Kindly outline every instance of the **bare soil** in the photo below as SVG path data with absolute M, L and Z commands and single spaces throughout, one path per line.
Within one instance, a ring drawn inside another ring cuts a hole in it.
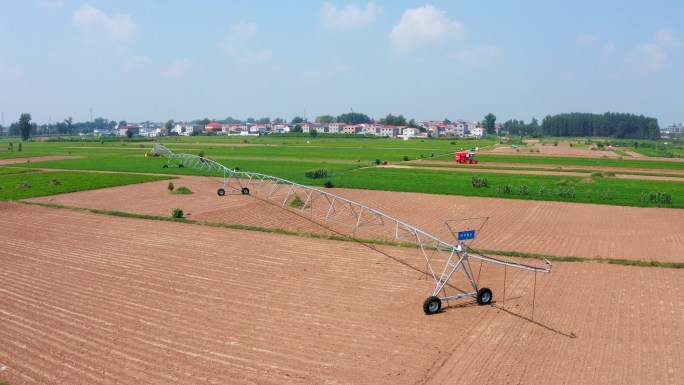
M 0 342 L 1 381 L 13 384 L 568 384 L 684 384 L 684 270 L 631 267 L 591 263 L 557 263 L 550 276 L 484 265 L 478 273 L 480 283 L 494 290 L 494 306 L 478 306 L 470 299 L 454 301 L 441 314 L 425 316 L 420 306 L 435 285 L 424 275 L 425 263 L 414 249 L 386 247 L 372 248 L 359 244 L 158 221 L 125 218 L 0 202 Z M 212 199 L 203 195 L 168 197 L 163 184 L 153 184 L 157 200 L 193 198 L 193 215 L 202 214 L 201 208 L 257 199 L 238 196 Z M 153 191 L 136 186 L 129 195 L 117 194 L 115 200 L 131 210 L 131 200 L 154 201 L 145 197 Z M 474 210 L 470 202 L 462 210 L 496 213 L 491 202 Z M 501 227 L 500 237 L 517 229 Z M 162 202 L 149 210 L 167 210 Z M 439 207 L 436 197 L 423 198 Z
M 69 159 L 73 159 L 82 158 L 79 156 L 38 156 L 34 157 L 17 158 L 5 159 L 0 159 L 0 165 L 5 165 L 21 163 L 25 163 L 47 161 L 60 160 Z
M 343 189 L 329 189 L 333 193 L 370 206 L 452 243 L 454 238 L 444 223 L 448 220 L 477 217 L 490 217 L 489 221 L 473 246 L 477 248 L 514 251 L 559 256 L 684 262 L 684 216 L 679 209 L 625 207 L 601 205 L 516 200 Z M 199 177 L 183 177 L 173 182 L 176 187 L 184 185 L 196 193 L 191 195 L 171 195 L 167 189 L 168 181 L 163 181 L 37 198 L 31 201 L 169 217 L 174 208 L 181 208 L 188 218 L 204 221 L 284 229 L 292 231 L 350 235 L 348 229 L 337 227 L 327 221 L 318 221 L 322 226 L 281 207 L 282 201 L 275 195 L 268 204 L 262 200 L 265 194 L 257 194 L 253 187 L 250 197 L 232 193 L 220 198 L 215 192 L 223 184 L 215 179 Z M 355 233 L 357 237 L 374 238 L 374 228 L 370 227 L 366 233 Z

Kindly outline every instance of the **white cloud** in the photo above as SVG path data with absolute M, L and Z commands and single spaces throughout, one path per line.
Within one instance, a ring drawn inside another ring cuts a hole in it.
M 275 59 L 273 52 L 270 50 L 260 50 L 258 51 L 251 51 L 243 52 L 240 56 L 240 63 L 244 65 L 258 65 L 272 63 Z
M 453 52 L 448 54 L 449 57 L 470 66 L 475 66 L 485 64 L 499 57 L 502 51 L 499 48 L 493 47 L 482 46 L 460 52 Z
M 673 29 L 669 28 L 664 28 L 657 31 L 655 35 L 655 40 L 659 45 L 667 47 L 671 47 L 680 48 L 684 47 L 684 43 L 677 38 Z
M 611 43 L 612 44 L 607 44 L 602 47 L 601 52 L 601 60 L 602 62 L 606 62 L 608 61 L 616 55 L 617 48 L 616 45 Z
M 428 4 L 422 7 L 406 10 L 403 15 L 400 22 L 394 26 L 389 36 L 390 42 L 394 50 L 400 53 L 408 53 L 427 45 L 438 45 L 450 41 L 457 41 L 465 39 L 466 33 L 465 28 L 460 21 L 449 19 L 444 11 L 438 9 Z
M 662 71 L 664 69 L 667 62 L 667 56 L 664 52 L 661 47 L 655 44 L 642 44 L 633 50 L 626 60 L 628 66 L 631 69 L 638 72 L 651 72 L 653 73 Z
M 583 34 L 575 38 L 574 42 L 577 44 L 585 46 L 595 46 L 599 44 L 600 43 L 600 39 L 598 35 L 596 34 Z
M 121 66 L 123 70 L 129 71 L 141 66 L 148 65 L 151 61 L 147 56 L 128 53 L 121 54 Z
M 134 38 L 137 28 L 131 17 L 126 14 L 116 14 L 109 16 L 89 4 L 85 4 L 73 13 L 72 20 L 73 24 L 81 29 L 84 39 L 90 43 L 97 43 L 102 41 L 106 41 L 116 43 L 129 43 Z
M 165 76 L 170 77 L 179 77 L 183 75 L 190 68 L 192 64 L 190 60 L 185 58 L 183 59 L 179 59 L 174 62 L 165 72 Z
M 259 27 L 256 23 L 242 21 L 231 26 L 226 40 L 220 44 L 225 54 L 235 59 L 235 62 L 245 66 L 263 65 L 268 64 L 273 64 L 273 67 L 278 67 L 278 61 L 272 50 L 268 49 L 261 49 L 255 48 L 254 40 L 259 31 Z
M 247 41 L 258 33 L 259 28 L 257 24 L 252 22 L 245 22 L 243 21 L 230 26 L 230 31 L 225 41 L 222 45 L 225 52 L 231 56 L 242 56 L 247 49 Z
M 240 22 L 231 26 L 230 31 L 230 35 L 236 37 L 243 36 L 252 36 L 256 34 L 258 30 L 258 24 L 251 22 Z
M 357 4 L 349 4 L 339 9 L 331 3 L 326 1 L 321 6 L 319 10 L 319 18 L 321 23 L 328 28 L 347 28 L 369 23 L 373 22 L 380 11 L 371 1 L 363 8 Z

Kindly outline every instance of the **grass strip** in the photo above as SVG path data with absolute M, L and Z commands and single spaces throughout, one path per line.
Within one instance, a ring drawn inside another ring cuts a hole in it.
M 0 175 L 4 175 L 19 174 L 24 173 L 35 172 L 39 170 L 28 168 L 18 168 L 4 167 L 0 167 Z
M 559 166 L 553 168 L 545 167 L 521 167 L 499 166 L 494 166 L 478 164 L 477 166 L 461 164 L 441 164 L 429 163 L 393 162 L 392 164 L 415 168 L 442 168 L 465 169 L 476 172 L 479 169 L 493 170 L 516 171 L 554 172 L 586 173 L 590 174 L 603 171 L 596 169 L 568 168 L 562 168 Z M 649 172 L 628 171 L 618 170 L 610 170 L 617 175 L 648 176 L 656 176 L 680 178 L 684 178 L 684 174 Z
M 418 244 L 372 239 L 367 239 L 338 235 L 331 235 L 308 232 L 300 232 L 287 230 L 280 228 L 269 228 L 247 225 L 230 224 L 215 222 L 200 221 L 186 218 L 176 218 L 142 214 L 137 214 L 118 211 L 96 209 L 37 202 L 20 201 L 20 203 L 45 207 L 121 217 L 183 223 L 213 227 L 252 231 L 308 238 L 360 243 L 377 245 L 414 248 L 420 248 Z M 673 268 L 677 269 L 684 268 L 684 262 L 671 262 L 602 258 L 598 257 L 590 258 L 575 256 L 556 256 L 505 250 L 473 249 L 477 252 L 484 254 L 530 259 L 566 262 L 596 262 L 627 266 L 650 267 Z

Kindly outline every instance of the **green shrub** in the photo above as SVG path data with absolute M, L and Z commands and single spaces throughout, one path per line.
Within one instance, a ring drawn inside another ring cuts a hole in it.
M 31 188 L 31 185 L 27 182 L 29 181 L 23 181 L 17 185 L 17 188 L 22 189 L 26 189 Z
M 672 204 L 673 201 L 671 193 L 661 192 L 651 192 L 647 194 L 641 193 L 638 198 L 639 201 L 642 202 L 648 201 L 652 203 Z
M 508 184 L 502 185 L 497 185 L 497 189 L 498 193 L 506 195 L 529 195 L 529 187 L 526 185 L 519 185 L 515 186 Z
M 176 208 L 172 210 L 172 218 L 179 219 L 185 218 L 184 217 L 184 215 L 183 210 L 179 209 L 180 208 Z
M 57 178 L 53 178 L 49 184 L 54 186 L 61 185 L 61 181 L 58 179 Z
M 507 195 L 512 193 L 512 186 L 509 184 L 505 184 L 503 185 L 497 185 L 497 191 L 499 194 L 503 194 Z
M 409 157 L 405 155 L 403 158 L 403 161 L 409 161 Z
M 487 177 L 483 177 L 473 176 L 471 179 L 471 183 L 474 188 L 488 188 L 488 181 Z
M 188 188 L 184 186 L 181 186 L 177 188 L 171 193 L 178 195 L 184 195 L 193 194 L 193 192 Z
M 174 190 L 174 186 L 172 182 L 169 182 L 168 186 L 167 187 L 170 192 L 173 192 Z
M 593 177 L 602 177 L 605 175 L 601 172 L 594 172 L 590 175 Z
M 518 195 L 528 195 L 529 193 L 529 188 L 528 186 L 523 184 L 523 185 L 516 186 L 514 193 Z
M 296 196 L 289 202 L 288 206 L 291 208 L 300 209 L 304 207 L 306 205 L 305 204 L 298 195 L 294 195 Z
M 306 171 L 305 176 L 308 178 L 317 179 L 322 178 L 326 178 L 330 175 L 329 174 L 328 170 L 322 169 L 318 169 L 316 170 L 312 170 Z
M 608 171 L 603 173 L 603 176 L 610 177 L 615 177 L 615 173 L 611 171 Z
M 324 185 L 324 187 L 328 188 L 332 188 L 334 187 L 333 183 L 329 180 L 325 181 L 323 185 Z
M 606 200 L 612 200 L 613 198 L 613 193 L 609 190 L 605 190 L 600 193 L 600 198 Z
M 574 198 L 575 196 L 575 192 L 574 187 L 570 186 L 560 186 L 555 188 L 553 193 L 555 197 L 568 198 Z
M 545 196 L 547 192 L 547 190 L 546 186 L 540 186 L 538 191 L 540 196 Z

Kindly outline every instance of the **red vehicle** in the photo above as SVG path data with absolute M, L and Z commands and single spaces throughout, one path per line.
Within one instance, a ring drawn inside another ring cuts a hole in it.
M 474 153 L 468 152 L 458 152 L 456 153 L 455 154 L 455 161 L 459 163 L 470 164 L 477 164 L 478 162 L 474 159 L 475 155 Z

